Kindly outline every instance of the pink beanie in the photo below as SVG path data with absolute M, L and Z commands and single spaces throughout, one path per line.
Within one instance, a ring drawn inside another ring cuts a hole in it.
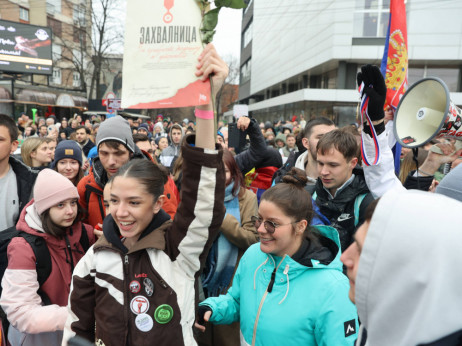
M 45 211 L 60 202 L 73 198 L 79 198 L 78 190 L 77 189 L 70 180 L 54 170 L 48 169 L 44 169 L 39 173 L 34 186 L 34 198 L 35 208 L 40 216 Z

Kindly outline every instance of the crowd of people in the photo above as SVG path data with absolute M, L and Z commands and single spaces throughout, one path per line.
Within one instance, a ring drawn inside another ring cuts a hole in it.
M 38 118 L 36 124 L 24 114 L 15 122 L 10 115 L 0 114 L 0 266 L 2 288 L 0 300 L 2 327 L 11 345 L 66 345 L 77 337 L 96 345 L 311 345 L 461 345 L 462 335 L 458 266 L 462 264 L 458 249 L 462 236 L 456 217 L 462 208 L 462 150 L 457 151 L 453 141 L 435 139 L 415 156 L 403 150 L 401 172 L 395 173 L 393 153 L 393 111 L 384 109 L 383 79 L 378 68 L 368 65 L 362 67 L 357 79 L 369 86 L 363 91 L 371 96 L 369 110 L 382 157 L 377 165 L 362 165 L 361 142 L 368 153 L 376 150 L 369 125 L 338 128 L 328 117 L 313 117 L 307 120 L 295 116 L 285 121 L 260 122 L 248 115 L 238 118 L 235 125 L 242 140 L 221 121 L 216 130 L 212 104 L 196 107 L 194 120 L 173 121 L 161 115 L 148 122 L 116 116 L 105 119 L 75 115 L 72 119 Z M 217 92 L 226 78 L 229 69 L 210 44 L 199 57 L 196 75 L 203 80 L 210 78 Z

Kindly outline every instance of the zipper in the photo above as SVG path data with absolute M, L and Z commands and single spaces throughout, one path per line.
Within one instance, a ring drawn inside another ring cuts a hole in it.
M 255 345 L 257 328 L 260 315 L 264 302 L 269 292 L 270 293 L 271 293 L 275 280 L 276 273 L 279 267 L 284 261 L 286 255 L 284 255 L 280 262 L 277 266 L 273 271 L 271 275 L 271 278 L 267 288 L 260 302 L 255 321 L 253 330 L 252 345 L 253 346 Z M 274 258 L 273 260 L 273 264 L 274 262 Z
M 127 291 L 124 286 L 123 292 L 124 291 L 125 300 L 125 304 L 126 308 L 124 312 L 124 318 L 128 327 L 129 323 L 129 315 L 130 303 L 128 295 L 128 291 Z M 124 284 L 129 283 L 128 279 L 128 269 L 129 261 L 128 254 L 125 254 L 124 257 L 123 263 L 124 263 L 123 267 L 124 279 Z M 128 345 L 129 336 L 129 332 L 130 328 L 126 328 L 126 340 L 125 344 Z

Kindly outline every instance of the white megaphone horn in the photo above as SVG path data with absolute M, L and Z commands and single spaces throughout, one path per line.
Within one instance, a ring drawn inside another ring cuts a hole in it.
M 411 86 L 408 91 L 404 94 L 398 105 L 394 119 L 394 133 L 397 140 L 403 147 L 410 148 L 420 147 L 435 138 L 442 138 L 440 137 L 462 140 L 462 112 L 450 99 L 449 89 L 441 79 L 432 77 L 422 79 Z

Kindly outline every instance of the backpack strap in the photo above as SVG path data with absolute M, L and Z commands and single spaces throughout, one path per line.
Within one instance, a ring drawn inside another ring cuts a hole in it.
M 85 253 L 89 249 L 90 245 L 89 244 L 89 240 L 87 232 L 83 222 L 81 224 L 82 229 L 81 236 L 79 241 Z
M 42 237 L 37 236 L 24 232 L 20 232 L 19 236 L 23 237 L 31 247 L 33 251 L 36 258 L 36 263 L 37 279 L 40 287 L 37 293 L 38 293 L 42 300 L 45 305 L 50 305 L 51 302 L 47 295 L 41 290 L 41 287 L 51 274 L 52 266 L 50 253 L 45 241 Z
M 357 196 L 356 195 L 354 206 L 355 228 L 357 226 L 359 222 L 359 213 L 361 204 L 366 196 L 368 194 L 364 193 Z
M 103 191 L 100 190 L 89 184 L 88 183 L 85 187 L 85 200 L 87 207 L 88 210 L 89 208 L 89 202 L 91 193 L 95 193 L 97 196 L 97 200 L 99 205 L 100 213 L 103 220 L 105 217 L 105 210 L 102 201 L 103 195 Z

